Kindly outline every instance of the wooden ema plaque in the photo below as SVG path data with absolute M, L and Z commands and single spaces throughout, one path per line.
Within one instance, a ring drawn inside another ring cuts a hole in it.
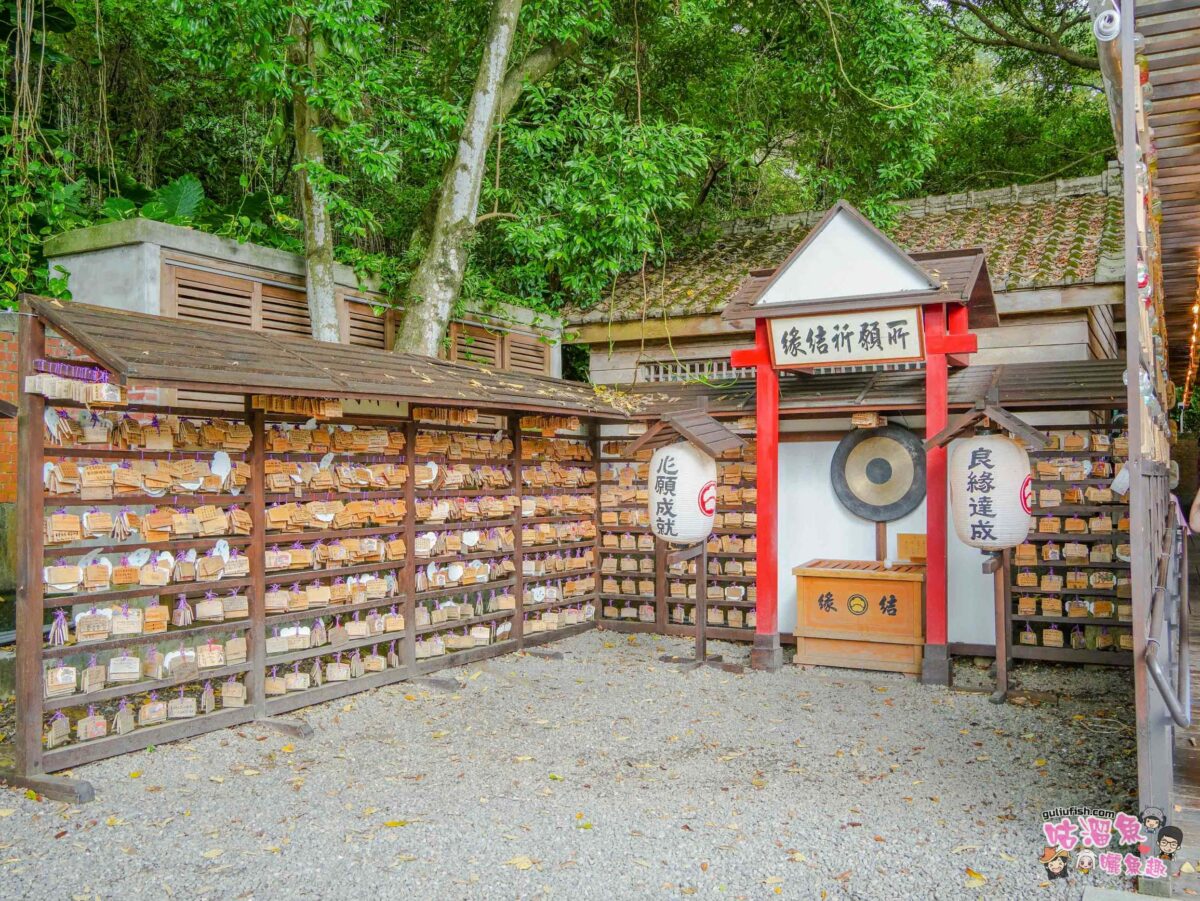
M 816 559 L 792 569 L 797 581 L 796 663 L 891 671 L 915 674 L 921 673 L 924 638 L 924 566 L 903 563 L 886 570 L 882 562 L 826 560 Z

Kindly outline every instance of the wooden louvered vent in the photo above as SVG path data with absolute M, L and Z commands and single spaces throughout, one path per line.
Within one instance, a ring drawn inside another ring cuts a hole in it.
M 173 266 L 168 268 L 168 276 L 178 318 L 219 325 L 255 328 L 256 295 L 260 285 L 250 280 L 204 271 Z
M 480 327 L 455 322 L 451 329 L 451 338 L 449 359 L 456 362 L 468 363 L 497 369 L 501 367 L 502 345 L 502 337 L 500 333 L 492 332 Z
M 348 331 L 348 343 L 352 345 L 381 349 L 388 349 L 388 337 L 389 313 L 385 312 L 382 316 L 376 315 L 370 303 L 347 296 L 344 301 Z
M 263 284 L 261 292 L 261 327 L 262 331 L 307 338 L 311 337 L 311 321 L 305 293 L 299 290 L 286 288 L 275 285 Z
M 545 375 L 550 373 L 550 347 L 533 336 L 514 333 L 506 335 L 506 360 L 503 368 L 514 371 Z

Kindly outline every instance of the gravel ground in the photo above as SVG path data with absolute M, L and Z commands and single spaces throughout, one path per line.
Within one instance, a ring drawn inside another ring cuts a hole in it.
M 681 674 L 656 659 L 661 652 L 687 653 L 687 642 L 593 631 L 561 643 L 562 661 L 515 655 L 442 673 L 460 683 L 457 692 L 401 684 L 303 711 L 316 735 L 299 741 L 253 725 L 77 769 L 97 787 L 96 802 L 77 808 L 0 789 L 0 898 L 392 898 L 414 890 L 428 898 L 666 898 L 682 896 L 889 899 L 1081 897 L 1083 877 L 1043 884 L 1039 810 L 1073 803 L 1127 810 L 1135 779 L 1128 671 L 1029 666 L 1018 671 L 1024 685 L 1073 695 L 996 707 L 984 694 L 924 687 L 903 676 L 823 669 L 732 675 L 713 669 Z M 984 681 L 969 661 L 959 669 L 960 682 Z M 716 643 L 713 650 L 744 658 L 745 648 Z M 987 881 L 969 886 L 968 866 Z

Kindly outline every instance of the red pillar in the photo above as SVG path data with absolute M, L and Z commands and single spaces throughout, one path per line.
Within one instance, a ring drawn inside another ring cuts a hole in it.
M 927 544 L 926 602 L 926 628 L 922 682 L 949 684 L 950 675 L 947 642 L 947 449 L 943 447 L 927 451 L 926 472 Z M 948 363 L 946 353 L 928 350 L 930 345 L 940 345 L 947 334 L 946 310 L 941 304 L 924 307 L 924 327 L 926 346 L 926 436 L 930 437 L 943 429 L 948 423 Z
M 752 668 L 774 671 L 781 667 L 782 657 L 778 631 L 778 457 L 779 435 L 779 385 L 778 374 L 771 362 L 767 320 L 759 319 L 756 323 L 756 407 L 757 429 L 757 520 L 756 631 L 751 658 Z

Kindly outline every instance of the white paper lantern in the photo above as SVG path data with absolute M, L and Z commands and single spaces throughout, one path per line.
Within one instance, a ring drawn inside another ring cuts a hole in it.
M 991 551 L 1011 548 L 1024 542 L 1033 524 L 1031 513 L 1031 472 L 1029 456 L 1025 449 L 1006 436 L 995 434 L 977 436 L 962 441 L 952 451 L 949 468 L 953 519 L 958 538 L 969 546 Z
M 689 442 L 683 442 L 655 450 L 649 466 L 649 508 L 651 529 L 656 536 L 675 544 L 693 544 L 707 539 L 712 530 L 716 505 L 716 489 L 717 467 L 715 460 Z

